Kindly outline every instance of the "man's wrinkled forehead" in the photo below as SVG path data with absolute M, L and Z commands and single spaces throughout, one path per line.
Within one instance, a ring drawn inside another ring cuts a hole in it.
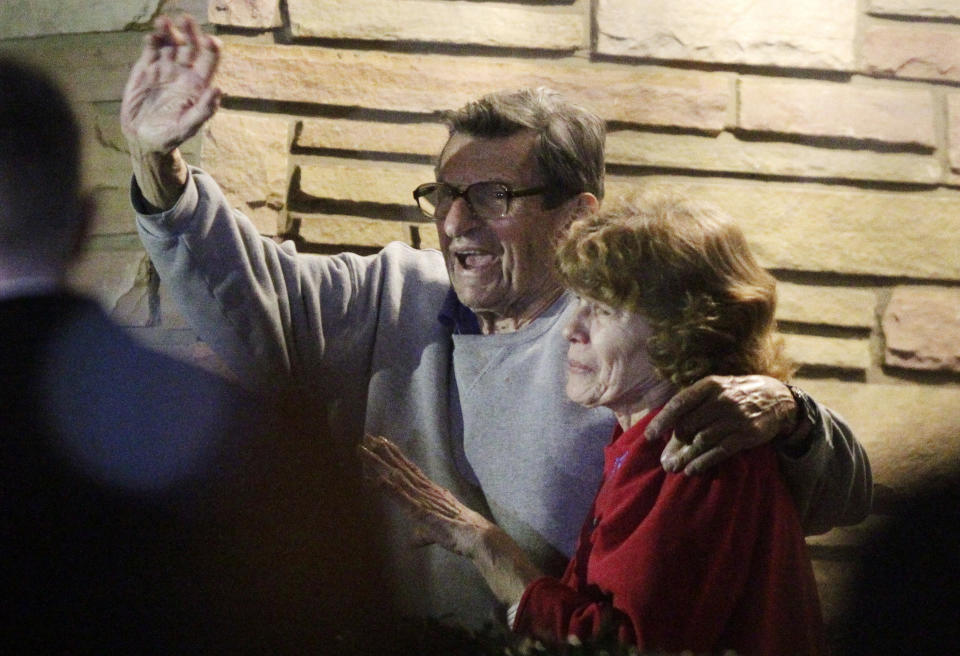
M 510 135 L 493 137 L 479 136 L 463 132 L 452 132 L 440 153 L 434 168 L 436 180 L 440 180 L 443 171 L 462 166 L 464 162 L 470 162 L 470 168 L 479 167 L 484 169 L 483 178 L 505 180 L 516 177 L 517 173 L 538 172 L 538 166 L 533 151 L 536 135 L 532 130 L 522 129 Z M 499 176 L 491 172 L 495 170 L 501 172 Z
M 477 137 L 461 132 L 451 132 L 438 157 L 435 167 L 435 174 L 439 177 L 440 171 L 455 154 L 468 143 L 472 142 Z

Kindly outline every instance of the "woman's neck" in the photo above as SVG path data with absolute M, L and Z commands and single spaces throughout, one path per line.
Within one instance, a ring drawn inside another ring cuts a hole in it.
M 663 406 L 676 392 L 675 386 L 667 380 L 657 379 L 642 391 L 638 399 L 619 407 L 609 406 L 614 413 L 621 427 L 625 431 L 634 426 L 652 410 Z

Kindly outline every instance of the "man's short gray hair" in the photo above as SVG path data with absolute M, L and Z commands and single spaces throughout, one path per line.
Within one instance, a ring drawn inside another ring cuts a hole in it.
M 545 198 L 546 205 L 551 208 L 582 192 L 590 192 L 599 199 L 603 198 L 605 126 L 603 120 L 590 111 L 566 101 L 557 91 L 542 87 L 491 93 L 456 110 L 445 112 L 443 116 L 452 134 L 459 133 L 475 137 L 490 138 L 509 136 L 524 129 L 532 129 L 537 135 L 535 150 L 536 158 L 548 189 Z

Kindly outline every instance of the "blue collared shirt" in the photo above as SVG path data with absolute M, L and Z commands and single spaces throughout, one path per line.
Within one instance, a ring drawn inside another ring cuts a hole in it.
M 454 334 L 480 335 L 481 331 L 479 322 L 475 313 L 459 301 L 455 291 L 451 288 L 448 292 L 437 318 L 443 325 L 451 328 Z

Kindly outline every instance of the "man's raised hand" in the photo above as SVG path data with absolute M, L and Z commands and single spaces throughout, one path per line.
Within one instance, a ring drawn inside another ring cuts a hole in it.
M 159 17 L 155 23 L 155 31 L 145 38 L 143 52 L 133 68 L 124 91 L 121 112 L 121 127 L 132 148 L 141 153 L 169 153 L 196 133 L 215 112 L 219 104 L 221 92 L 212 82 L 219 60 L 221 44 L 217 38 L 203 33 L 191 17 L 185 16 L 175 22 L 166 17 Z

